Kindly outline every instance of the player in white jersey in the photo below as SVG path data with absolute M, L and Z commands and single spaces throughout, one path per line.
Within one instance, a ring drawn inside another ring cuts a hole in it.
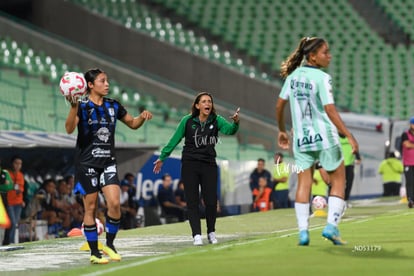
M 340 237 L 338 227 L 345 204 L 344 200 L 345 182 L 345 170 L 342 153 L 339 142 L 338 131 L 346 135 L 349 140 L 354 152 L 358 152 L 358 144 L 343 122 L 336 110 L 332 93 L 331 76 L 320 69 L 329 66 L 331 58 L 328 45 L 324 39 L 316 37 L 303 37 L 294 52 L 281 64 L 281 76 L 286 79 L 276 105 L 276 115 L 279 128 L 278 143 L 282 149 L 288 149 L 290 145 L 289 137 L 285 129 L 284 111 L 285 105 L 289 101 L 290 105 L 293 129 L 293 151 L 297 169 L 301 169 L 298 174 L 298 185 L 295 203 L 295 208 L 299 230 L 299 245 L 309 245 L 309 203 L 312 180 L 312 166 L 316 160 L 319 160 L 323 168 L 330 173 L 331 188 L 328 200 L 328 213 L 327 224 L 322 233 L 324 237 L 330 240 L 336 245 L 341 245 L 345 243 Z

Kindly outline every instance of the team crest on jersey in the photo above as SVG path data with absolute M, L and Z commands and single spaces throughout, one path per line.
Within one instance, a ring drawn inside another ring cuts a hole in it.
M 91 183 L 93 187 L 96 187 L 98 184 L 98 179 L 95 177 L 94 176 L 91 180 Z
M 109 139 L 110 134 L 109 129 L 105 127 L 101 127 L 96 133 L 97 136 L 99 140 L 104 141 L 102 142 L 107 142 Z
M 114 108 L 110 107 L 112 108 L 108 108 L 108 111 L 110 116 L 114 116 L 115 115 Z

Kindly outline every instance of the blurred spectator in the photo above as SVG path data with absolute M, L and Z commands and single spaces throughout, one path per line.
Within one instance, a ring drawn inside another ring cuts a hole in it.
M 182 207 L 186 207 L 187 205 L 185 197 L 184 188 L 184 184 L 182 180 L 180 180 L 177 186 L 177 188 L 174 193 L 175 197 L 175 200 L 178 205 Z
M 414 117 L 412 117 L 409 122 L 409 129 L 403 133 L 401 137 L 402 153 L 402 159 L 404 167 L 405 180 L 407 197 L 408 201 L 408 207 L 411 208 L 414 206 Z
M 312 199 L 316 196 L 321 196 L 327 199 L 329 186 L 328 187 L 329 181 L 329 174 L 322 167 L 318 161 L 315 165 L 315 167 L 313 175 L 313 181 L 311 190 L 312 198 Z
M 62 221 L 62 226 L 65 233 L 66 233 L 72 228 L 76 227 L 80 228 L 82 224 L 83 220 L 84 211 L 83 204 L 78 201 L 76 196 L 70 193 L 72 185 L 66 183 L 66 178 L 58 181 L 57 187 L 56 204 L 57 208 L 56 209 L 58 216 Z
M 14 188 L 13 181 L 8 171 L 2 168 L 2 161 L 0 158 L 0 193 L 5 193 L 13 189 Z
M 165 174 L 162 176 L 163 184 L 159 187 L 158 196 L 158 200 L 161 207 L 161 217 L 166 219 L 166 223 L 174 222 L 176 218 L 179 222 L 184 221 L 184 212 L 182 207 L 176 203 L 172 186 L 172 179 L 169 174 Z
M 74 204 L 76 202 L 81 202 L 83 205 L 81 197 L 77 195 L 73 192 L 74 184 L 74 176 L 72 175 L 68 175 L 64 177 L 64 182 L 65 180 L 67 187 L 68 185 L 68 193 L 67 198 L 68 196 L 68 201 L 72 203 L 70 204 Z
M 354 178 L 354 166 L 356 163 L 358 166 L 361 162 L 361 158 L 359 152 L 353 153 L 353 149 L 347 137 L 339 132 L 339 138 L 343 154 L 345 169 L 346 186 L 345 187 L 345 195 L 344 199 L 346 202 L 346 207 L 352 207 L 350 203 L 349 204 L 349 199 L 353 184 Z
M 404 171 L 404 168 L 402 162 L 396 158 L 394 152 L 389 152 L 387 158 L 382 161 L 379 166 L 378 171 L 382 178 L 383 186 L 383 196 L 396 196 L 400 194 L 401 182 L 401 177 Z
M 265 160 L 261 158 L 259 158 L 257 162 L 257 166 L 250 175 L 250 181 L 249 185 L 252 192 L 255 188 L 259 188 L 259 178 L 264 176 L 267 181 L 267 186 L 270 188 L 274 188 L 271 186 L 273 186 L 271 182 L 271 175 L 269 171 L 265 168 Z M 252 195 L 253 201 L 255 197 Z
M 67 232 L 71 229 L 72 217 L 72 212 L 71 214 L 72 207 L 72 203 L 70 202 L 69 193 L 69 188 L 65 180 L 61 179 L 57 181 L 56 206 L 56 209 L 58 216 L 62 221 L 62 225 L 63 229 Z
M 58 216 L 58 211 L 57 213 L 58 206 L 56 184 L 53 179 L 46 179 L 43 183 L 37 194 L 37 196 L 40 200 L 41 209 L 38 213 L 38 219 L 46 220 L 48 224 L 48 235 L 57 237 L 59 235 L 59 231 L 62 230 L 62 220 Z
M 310 204 L 309 206 L 310 214 L 313 214 L 314 210 L 312 209 L 314 208 L 312 203 L 314 198 L 317 196 L 321 196 L 327 200 L 330 192 L 330 177 L 328 173 L 321 165 L 319 161 L 318 161 L 314 163 L 313 172 L 313 180 L 311 190 Z
M 15 239 L 16 230 L 19 226 L 20 216 L 21 218 L 22 208 L 26 205 L 23 199 L 23 195 L 25 183 L 24 176 L 21 170 L 23 161 L 20 157 L 14 156 L 11 161 L 12 163 L 12 167 L 9 173 L 14 184 L 14 189 L 7 192 L 7 209 L 9 217 L 11 221 L 11 227 L 8 232 L 9 239 L 7 243 L 18 243 L 19 241 Z
M 254 188 L 253 193 L 254 198 L 253 205 L 253 210 L 256 211 L 267 211 L 273 209 L 273 203 L 271 199 L 271 197 L 272 189 L 267 186 L 267 181 L 266 177 L 260 177 L 259 180 L 259 184 L 258 188 Z
M 136 204 L 135 204 L 132 196 L 130 196 L 130 191 L 131 187 L 129 183 L 126 179 L 125 179 L 121 181 L 120 203 L 121 207 L 121 220 L 120 225 L 121 229 L 129 229 L 136 228 L 136 222 L 135 218 L 137 213 Z
M 137 212 L 138 206 L 138 202 L 136 198 L 136 190 L 137 192 L 136 186 L 134 182 L 135 178 L 133 174 L 129 172 L 124 175 L 124 179 L 120 182 L 126 181 L 127 184 L 128 182 L 128 192 L 129 198 L 132 202 L 131 205 Z
M 76 194 L 73 192 L 74 184 L 74 175 L 66 175 L 63 179 L 58 181 L 58 189 L 59 197 L 67 203 L 70 207 L 70 228 L 81 228 L 83 221 L 84 211 L 82 198 L 80 194 Z M 66 190 L 63 186 L 61 187 L 59 186 L 64 184 L 66 184 Z
M 289 174 L 290 176 L 289 167 L 284 162 L 282 153 L 275 153 L 274 158 L 275 167 L 273 174 L 273 181 L 275 184 L 274 188 L 272 192 L 272 197 L 273 205 L 275 209 L 282 208 L 289 208 Z
M 8 171 L 2 168 L 1 159 L 0 160 L 0 194 L 3 204 L 7 209 L 7 192 L 13 189 L 14 187 L 13 182 Z M 0 227 L 0 246 L 3 244 L 5 229 L 4 229 Z

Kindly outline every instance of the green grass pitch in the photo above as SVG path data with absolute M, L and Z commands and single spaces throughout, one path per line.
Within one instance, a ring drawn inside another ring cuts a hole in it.
M 407 208 L 405 204 L 397 204 L 398 199 L 373 201 L 368 204 L 359 204 L 353 208 L 347 210 L 340 225 L 341 236 L 349 243 L 344 246 L 336 246 L 322 238 L 321 233 L 327 219 L 316 217 L 310 219 L 310 245 L 305 247 L 296 246 L 298 241 L 294 209 L 277 210 L 261 213 L 252 213 L 238 216 L 219 218 L 217 222 L 218 245 L 208 245 L 204 234 L 205 246 L 193 247 L 188 223 L 182 223 L 149 227 L 126 231 L 120 231 L 119 236 L 115 243 L 123 258 L 122 262 L 112 262 L 106 265 L 89 265 L 89 252 L 78 250 L 84 241 L 80 238 L 70 238 L 29 243 L 22 244 L 26 247 L 19 251 L 0 252 L 0 263 L 9 260 L 12 264 L 18 256 L 25 256 L 22 265 L 27 265 L 30 260 L 41 254 L 46 263 L 68 255 L 68 262 L 57 262 L 56 266 L 41 265 L 30 270 L 30 275 L 210 275 L 263 275 L 267 274 L 282 275 L 327 275 L 331 273 L 335 275 L 401 275 L 412 271 L 414 255 L 414 210 Z M 7 270 L 0 275 L 28 275 L 28 270 Z

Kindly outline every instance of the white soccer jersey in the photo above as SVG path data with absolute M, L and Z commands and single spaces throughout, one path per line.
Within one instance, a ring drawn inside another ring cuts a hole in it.
M 335 145 L 339 144 L 339 140 L 337 130 L 333 123 L 331 122 L 324 109 L 324 105 L 330 104 L 334 103 L 332 92 L 331 78 L 330 75 L 315 67 L 307 66 L 303 66 L 296 69 L 287 77 L 279 97 L 286 100 L 289 100 L 291 109 L 293 129 L 293 142 L 294 146 L 297 150 L 302 152 L 307 151 L 315 151 L 329 148 Z

